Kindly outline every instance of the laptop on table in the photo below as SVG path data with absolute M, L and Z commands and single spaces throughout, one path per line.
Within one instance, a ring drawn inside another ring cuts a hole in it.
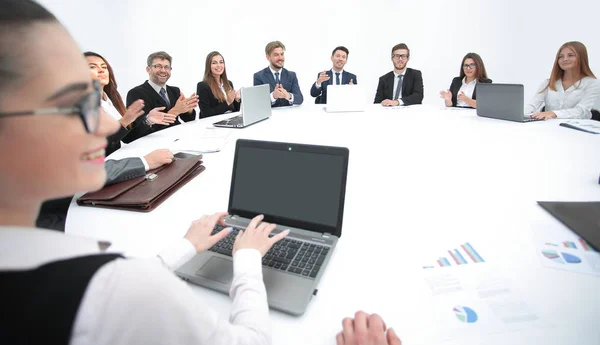
M 242 101 L 239 115 L 212 124 L 217 127 L 234 128 L 244 128 L 253 124 L 269 118 L 271 114 L 270 89 L 268 84 L 263 85 L 241 88 L 241 97 Z
M 262 260 L 264 282 L 270 307 L 294 315 L 303 315 L 313 295 L 341 235 L 349 152 L 346 148 L 247 140 L 239 139 L 236 145 L 228 208 L 229 216 L 224 219 L 227 225 L 233 227 L 233 231 L 209 250 L 197 255 L 177 270 L 176 274 L 186 281 L 228 294 L 233 275 L 233 264 L 231 254 L 236 234 L 245 229 L 255 215 L 264 214 L 264 221 L 277 224 L 273 234 L 289 229 L 289 235 L 272 247 Z M 218 224 L 213 233 L 224 228 Z
M 477 83 L 477 115 L 481 117 L 485 117 L 511 121 L 518 122 L 530 122 L 544 120 L 542 119 L 535 119 L 530 117 L 531 114 L 524 114 L 524 87 L 520 84 L 507 84 Z
M 362 88 L 357 85 L 327 85 L 327 103 L 325 107 L 325 112 L 361 112 L 365 110 L 365 98 L 362 92 Z

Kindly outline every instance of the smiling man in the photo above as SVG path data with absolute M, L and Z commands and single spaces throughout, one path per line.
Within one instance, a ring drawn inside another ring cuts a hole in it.
M 270 87 L 271 106 L 275 107 L 290 106 L 295 104 L 300 105 L 303 101 L 303 96 L 300 89 L 296 73 L 288 70 L 283 67 L 285 60 L 285 46 L 279 41 L 274 41 L 267 44 L 265 49 L 266 57 L 269 62 L 268 67 L 254 74 L 254 86 L 268 84 Z
M 384 106 L 393 106 L 421 104 L 423 99 L 423 83 L 421 71 L 409 68 L 407 68 L 407 64 L 410 59 L 410 51 L 406 44 L 400 43 L 392 48 L 392 52 L 391 59 L 393 63 L 394 69 L 380 78 L 375 98 L 373 103 L 380 103 Z
M 343 46 L 338 46 L 332 51 L 331 60 L 333 64 L 331 70 L 320 72 L 316 81 L 311 88 L 311 96 L 316 97 L 315 104 L 327 104 L 327 85 L 336 85 L 357 84 L 357 76 L 344 70 L 344 66 L 346 65 L 349 54 L 349 50 Z
M 147 59 L 147 64 L 146 71 L 149 77 L 147 81 L 141 85 L 137 86 L 127 93 L 127 108 L 134 102 L 140 99 L 144 102 L 144 115 L 139 117 L 135 120 L 136 124 L 144 121 L 148 126 L 139 126 L 133 125 L 131 131 L 123 140 L 127 143 L 149 134 L 181 123 L 195 120 L 196 115 L 194 110 L 198 102 L 198 98 L 195 93 L 187 99 L 178 87 L 172 86 L 166 84 L 171 76 L 172 66 L 172 57 L 164 51 L 159 51 L 149 55 Z M 164 107 L 164 121 L 170 123 L 170 125 L 161 125 L 152 123 L 147 119 L 149 112 L 158 107 Z

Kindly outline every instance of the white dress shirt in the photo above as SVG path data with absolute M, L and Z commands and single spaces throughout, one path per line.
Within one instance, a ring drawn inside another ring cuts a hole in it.
M 342 80 L 343 70 L 342 70 L 339 72 L 337 72 L 332 69 L 331 68 L 332 78 L 332 85 L 342 85 Z M 339 73 L 339 84 L 336 84 L 336 73 Z M 320 89 L 322 85 L 315 82 L 316 88 Z
M 472 99 L 473 95 L 476 85 L 476 79 L 475 79 L 468 83 L 466 83 L 466 77 L 464 77 L 462 81 L 462 84 L 457 94 L 457 106 L 460 107 L 470 107 L 470 105 L 464 101 L 458 99 L 458 95 L 460 95 L 460 92 L 463 92 L 465 96 Z
M 197 254 L 189 241 L 181 239 L 159 254 L 158 258 L 138 259 L 117 259 L 101 267 L 91 279 L 78 309 L 70 341 L 70 345 L 89 344 L 105 345 L 114 344 L 271 344 L 271 333 L 266 292 L 262 277 L 261 256 L 257 250 L 245 249 L 237 251 L 234 257 L 234 274 L 230 291 L 232 306 L 229 320 L 221 318 L 218 313 L 209 307 L 210 301 L 198 299 L 189 286 L 171 272 Z M 64 234 L 56 231 L 17 227 L 0 227 L 0 270 L 16 269 L 21 270 L 31 269 L 46 263 L 100 252 L 97 241 Z
M 561 79 L 555 83 L 556 91 L 549 89 L 544 90 L 549 83 L 549 79 L 545 80 L 538 89 L 530 103 L 526 105 L 524 110 L 525 114 L 532 114 L 538 112 L 545 106 L 545 111 L 552 111 L 556 114 L 557 118 L 566 118 L 591 119 L 591 110 L 600 97 L 600 81 L 591 77 L 586 77 L 575 83 L 566 90 L 564 90 Z
M 402 75 L 402 79 L 403 79 L 401 84 L 403 84 L 406 69 L 401 73 L 399 74 L 394 71 L 394 73 L 393 71 L 395 77 L 393 86 L 394 85 L 392 97 L 396 94 L 396 92 L 398 85 L 398 76 L 401 75 Z M 401 100 L 402 96 L 402 85 L 400 85 L 400 89 L 399 96 L 397 100 L 399 101 L 399 106 L 403 105 L 405 103 Z
M 102 99 L 101 97 L 101 107 L 104 111 L 106 113 L 112 118 L 117 121 L 121 120 L 122 116 L 119 112 L 114 106 L 112 102 L 104 92 Z
M 171 105 L 174 105 L 169 98 L 166 88 L 166 83 L 164 87 L 162 87 L 156 84 L 153 81 L 149 80 L 148 81 L 149 85 L 160 95 L 160 92 L 161 88 L 164 88 L 165 90 L 165 96 Z
M 270 65 L 269 68 L 269 69 L 271 72 L 275 81 L 277 80 L 276 76 L 275 75 L 276 72 L 279 73 L 279 80 L 281 84 L 281 76 L 283 69 L 283 68 L 278 71 L 273 70 Z M 288 100 L 290 104 L 293 104 L 294 96 L 291 92 L 290 90 L 286 90 L 290 95 L 291 98 Z M 271 103 L 275 103 L 276 101 L 277 100 L 273 97 L 273 93 L 272 91 L 270 95 L 271 99 Z

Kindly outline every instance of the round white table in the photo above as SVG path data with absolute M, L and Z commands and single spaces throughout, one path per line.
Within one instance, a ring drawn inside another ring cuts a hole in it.
M 349 147 L 350 154 L 344 220 L 341 238 L 319 286 L 319 291 L 302 317 L 295 317 L 272 311 L 274 344 L 335 344 L 335 334 L 341 330 L 341 319 L 360 309 L 381 314 L 388 326 L 394 327 L 405 344 L 531 344 L 600 344 L 600 267 L 588 266 L 596 253 L 587 252 L 583 263 L 559 265 L 540 253 L 550 243 L 563 250 L 561 241 L 576 241 L 577 237 L 537 205 L 535 201 L 600 201 L 600 136 L 560 127 L 560 120 L 530 123 L 516 123 L 477 117 L 474 110 L 451 110 L 425 105 L 386 109 L 374 104 L 361 113 L 326 113 L 321 106 L 306 104 L 299 107 L 273 109 L 272 118 L 243 129 L 208 129 L 212 123 L 231 115 L 212 117 L 158 132 L 125 146 L 109 158 L 143 155 L 158 148 L 202 142 L 201 136 L 225 137 L 221 152 L 203 154 L 206 170 L 149 214 L 70 205 L 66 233 L 112 241 L 114 250 L 133 256 L 154 256 L 167 243 L 183 236 L 192 220 L 227 208 L 235 140 L 241 138 Z M 471 244 L 485 261 L 455 266 L 447 250 L 460 249 L 465 242 Z M 227 317 L 230 302 L 228 296 L 192 285 L 198 296 Z M 445 257 L 452 263 L 452 267 L 440 267 L 438 260 Z M 477 321 L 465 310 L 476 311 Z M 577 273 L 571 268 L 588 268 Z

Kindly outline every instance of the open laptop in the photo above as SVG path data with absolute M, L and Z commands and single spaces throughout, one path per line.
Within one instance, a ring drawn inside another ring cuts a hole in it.
M 519 84 L 477 83 L 477 116 L 506 120 L 518 122 L 531 122 L 540 120 L 529 117 L 532 114 L 524 114 L 524 86 Z
M 239 139 L 236 144 L 228 207 L 229 216 L 225 218 L 226 225 L 233 227 L 233 231 L 209 250 L 198 254 L 176 271 L 177 275 L 186 281 L 228 294 L 233 275 L 232 250 L 236 234 L 246 228 L 253 217 L 260 214 L 265 216 L 264 221 L 277 224 L 273 234 L 290 229 L 289 235 L 275 245 L 262 259 L 264 281 L 270 307 L 294 315 L 300 315 L 304 313 L 322 275 L 341 236 L 349 152 L 347 148 L 248 140 Z M 217 225 L 212 234 L 224 228 Z
M 236 128 L 243 128 L 271 117 L 270 89 L 268 84 L 261 85 L 250 87 L 245 87 L 241 89 L 241 97 L 242 101 L 241 105 L 240 114 L 231 118 L 214 123 L 212 124 L 217 127 Z
M 325 107 L 325 112 L 361 112 L 365 110 L 365 97 L 360 86 L 356 85 L 327 85 L 327 103 Z

